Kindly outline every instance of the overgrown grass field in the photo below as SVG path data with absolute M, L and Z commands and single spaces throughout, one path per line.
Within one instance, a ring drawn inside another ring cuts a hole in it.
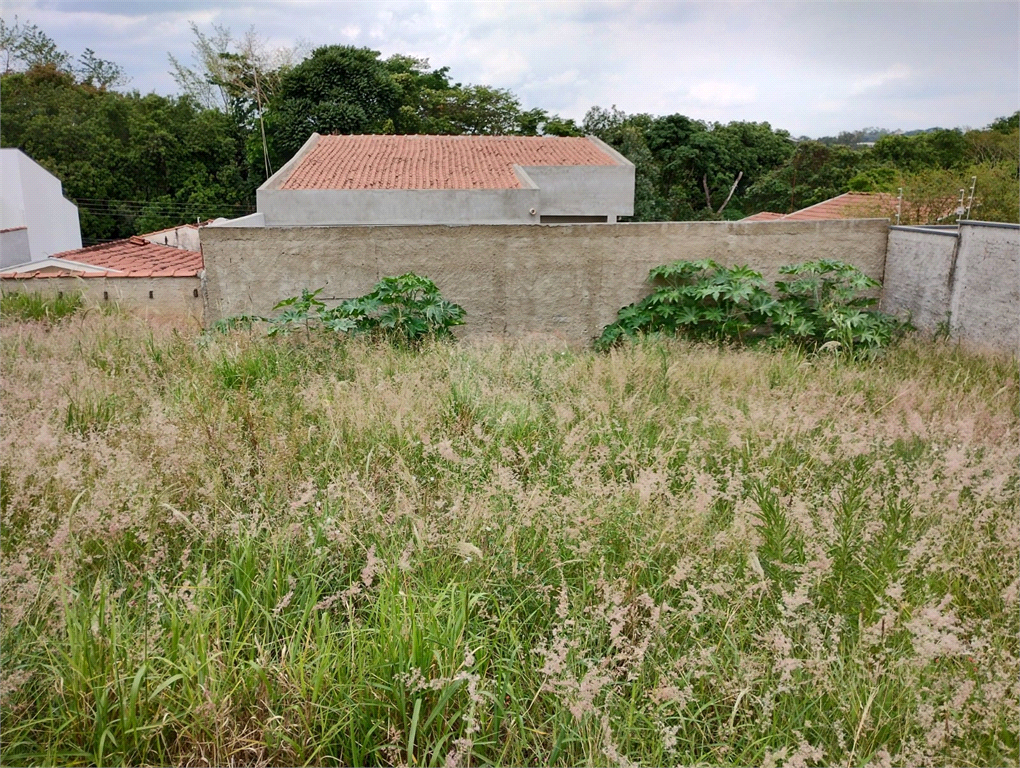
M 949 345 L 908 340 L 869 364 L 789 351 L 748 351 L 662 342 L 629 343 L 604 355 L 539 344 L 434 344 L 417 351 L 296 334 L 268 339 L 255 330 L 191 337 L 150 329 L 129 318 L 88 315 L 53 324 L 6 321 L 2 330 L 0 764 L 361 765 L 1005 765 L 1018 763 L 1018 550 L 1018 401 L 1017 362 L 972 356 Z

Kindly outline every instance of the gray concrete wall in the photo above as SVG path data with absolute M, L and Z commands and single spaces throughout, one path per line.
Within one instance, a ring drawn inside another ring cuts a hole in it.
M 934 332 L 949 319 L 953 277 L 957 255 L 958 233 L 955 227 L 948 229 L 943 228 L 905 227 L 890 227 L 881 309 L 904 318 L 909 318 L 915 327 L 929 333 Z
M 541 202 L 539 190 L 532 188 L 489 190 L 280 190 L 260 188 L 257 192 L 257 207 L 267 227 L 292 226 L 422 225 L 437 224 L 484 224 L 537 223 Z
M 32 261 L 28 230 L 25 225 L 0 232 L 0 268 L 14 266 Z
M 1020 226 L 1013 224 L 1001 224 L 978 222 L 961 222 L 960 239 L 950 309 L 950 330 L 957 337 L 973 346 L 1008 352 L 1020 357 Z
M 928 333 L 943 329 L 970 346 L 1019 355 L 1020 348 L 1020 225 L 964 221 L 957 228 L 911 227 L 891 227 L 881 308 L 909 319 L 919 329 Z
M 616 222 L 616 217 L 633 215 L 635 179 L 635 170 L 632 164 L 614 166 L 583 166 L 569 167 L 547 166 L 525 166 L 524 170 L 539 188 L 540 200 L 538 211 L 540 215 L 607 215 L 610 222 Z
M 307 289 L 324 288 L 323 298 L 342 299 L 365 294 L 382 277 L 411 271 L 434 280 L 447 298 L 463 305 L 467 311 L 465 334 L 520 336 L 533 333 L 554 335 L 575 343 L 586 343 L 615 319 L 618 308 L 642 298 L 651 289 L 646 280 L 649 268 L 678 259 L 711 258 L 728 265 L 749 265 L 774 281 L 780 266 L 820 258 L 840 259 L 857 265 L 872 277 L 882 278 L 889 224 L 883 220 L 799 222 L 688 222 L 527 226 L 268 228 L 205 227 L 201 231 L 208 295 L 206 323 L 242 313 L 271 314 L 274 303 Z
M 0 293 L 6 295 L 15 291 L 35 293 L 52 296 L 62 293 L 69 295 L 81 293 L 87 305 L 97 306 L 111 302 L 117 303 L 124 309 L 145 318 L 171 322 L 182 326 L 201 327 L 204 321 L 204 299 L 200 277 L 120 278 L 95 277 L 91 278 L 61 277 L 47 278 L 0 279 Z

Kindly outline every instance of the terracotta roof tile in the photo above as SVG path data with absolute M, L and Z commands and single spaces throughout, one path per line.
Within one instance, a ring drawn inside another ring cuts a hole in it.
M 587 138 L 563 137 L 457 136 L 331 135 L 321 137 L 279 188 L 288 190 L 329 189 L 341 190 L 370 189 L 513 189 L 521 186 L 512 166 L 610 166 L 619 164 L 614 158 Z
M 739 221 L 768 221 L 785 218 L 785 214 L 776 213 L 767 211 L 763 211 L 740 219 Z
M 784 220 L 822 220 L 895 217 L 897 196 L 884 193 L 862 193 L 848 192 L 784 216 Z
M 5 272 L 0 274 L 0 278 L 89 277 L 127 277 L 172 276 L 185 277 L 196 276 L 204 267 L 202 253 L 153 243 L 138 237 L 131 238 L 55 254 L 49 258 L 69 260 L 107 270 L 117 270 L 86 273 L 68 270 L 47 271 L 43 273 L 25 273 Z

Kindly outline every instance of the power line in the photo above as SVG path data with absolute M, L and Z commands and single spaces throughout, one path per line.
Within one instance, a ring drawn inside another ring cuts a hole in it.
M 200 208 L 225 208 L 252 209 L 253 205 L 244 203 L 189 203 L 136 200 L 126 200 L 95 198 L 82 198 L 74 198 L 76 204 L 88 207 L 123 207 L 127 208 L 134 207 L 145 208 L 152 207 L 189 209 Z

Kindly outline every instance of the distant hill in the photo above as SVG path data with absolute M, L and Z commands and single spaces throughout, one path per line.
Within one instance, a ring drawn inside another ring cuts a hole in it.
M 921 129 L 916 129 L 905 131 L 898 129 L 893 130 L 876 127 L 868 127 L 853 131 L 842 132 L 835 136 L 825 136 L 813 139 L 828 146 L 841 145 L 853 147 L 860 146 L 870 146 L 884 136 L 891 135 L 899 135 L 912 136 L 946 129 L 937 126 Z M 807 140 L 811 137 L 801 136 L 798 141 Z M 970 130 L 967 126 L 960 129 L 964 131 Z

